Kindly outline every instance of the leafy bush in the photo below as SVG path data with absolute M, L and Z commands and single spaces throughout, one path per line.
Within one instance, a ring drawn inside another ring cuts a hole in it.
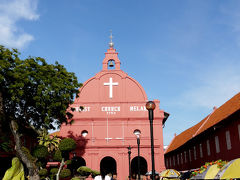
M 53 160 L 56 161 L 61 162 L 62 158 L 62 154 L 60 150 L 59 150 L 55 151 L 55 152 L 53 156 Z
M 218 165 L 216 166 L 220 169 L 228 162 L 226 161 L 222 161 L 220 158 L 220 160 L 209 162 L 207 162 L 202 166 L 198 169 L 193 171 L 191 174 L 191 176 L 197 176 L 195 175 L 200 174 L 203 173 L 206 169 L 207 171 L 208 166 L 210 166 L 216 164 Z
M 52 168 L 50 171 L 50 178 L 51 180 L 55 180 L 56 179 L 55 176 L 57 174 L 58 170 L 58 168 Z
M 50 172 L 52 175 L 56 175 L 58 171 L 58 168 L 52 168 L 50 171 Z
M 48 172 L 48 170 L 44 168 L 45 169 L 40 169 L 39 174 L 39 176 L 47 176 Z
M 82 180 L 78 177 L 74 177 L 70 180 Z
M 89 176 L 91 174 L 92 170 L 89 168 L 85 166 L 82 166 L 78 168 L 77 171 L 81 176 Z
M 38 168 L 43 167 L 43 163 L 41 161 L 37 161 L 36 165 L 38 166 L 36 167 L 40 167 Z
M 100 175 L 100 172 L 96 170 L 92 170 L 91 173 L 93 178 L 98 175 Z
M 33 151 L 33 156 L 40 159 L 42 158 L 46 158 L 47 157 L 49 153 L 48 152 L 48 148 L 44 146 L 40 145 L 38 145 L 38 147 L 37 145 Z
M 73 164 L 72 163 L 72 161 L 70 160 L 68 160 L 64 163 L 67 165 Z
M 76 147 L 76 142 L 71 138 L 66 138 L 62 140 L 59 145 L 59 149 L 62 151 L 71 151 L 75 149 Z
M 70 169 L 63 169 L 60 173 L 60 178 L 65 178 L 71 176 L 71 172 Z
M 0 150 L 2 151 L 9 152 L 13 150 L 11 146 L 11 141 L 10 141 L 8 136 L 6 135 L 4 135 L 0 137 Z M 1 121 L 1 116 L 0 119 Z

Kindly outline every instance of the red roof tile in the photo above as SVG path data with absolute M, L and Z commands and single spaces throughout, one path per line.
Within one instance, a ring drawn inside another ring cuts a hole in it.
M 60 135 L 60 131 L 57 131 L 52 133 L 49 135 L 55 136 L 59 136 Z
M 187 142 L 194 137 L 197 136 L 216 124 L 220 122 L 228 117 L 232 114 L 239 110 L 240 110 L 240 93 L 239 93 L 233 97 L 217 109 L 215 110 L 201 121 L 199 123 L 184 131 L 180 134 L 175 137 L 169 146 L 165 153 L 165 154 L 174 150 L 185 144 Z

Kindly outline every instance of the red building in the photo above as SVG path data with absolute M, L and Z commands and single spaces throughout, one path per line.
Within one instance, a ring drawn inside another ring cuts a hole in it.
M 236 158 L 240 158 L 240 96 L 240 92 L 228 101 L 218 108 L 214 108 L 212 113 L 211 113 L 201 121 L 197 124 L 178 135 L 174 137 L 174 138 L 166 150 L 164 155 L 166 168 L 173 168 L 179 170 L 186 170 L 196 168 L 198 168 L 206 162 L 213 161 L 220 159 L 229 161 Z
M 126 179 L 129 173 L 128 156 L 128 145 L 132 147 L 131 161 L 132 173 L 137 173 L 137 140 L 133 132 L 137 129 L 141 131 L 140 140 L 140 151 L 141 175 L 151 170 L 150 127 L 148 117 L 148 112 L 145 107 L 147 101 L 148 101 L 146 93 L 140 84 L 126 73 L 120 69 L 120 61 L 111 41 L 110 47 L 105 54 L 105 57 L 102 63 L 102 70 L 93 77 L 87 80 L 80 89 L 79 96 L 70 107 L 76 110 L 73 114 L 74 123 L 71 125 L 62 124 L 59 136 L 66 137 L 72 134 L 75 136 L 82 136 L 87 142 L 84 151 L 80 148 L 76 150 L 76 155 L 82 159 L 82 164 L 96 170 L 100 170 L 104 169 L 111 173 L 118 173 L 118 179 Z M 165 170 L 163 148 L 163 138 L 162 127 L 164 119 L 164 111 L 159 108 L 160 100 L 154 100 L 156 107 L 154 111 L 154 132 L 155 154 L 155 169 L 158 171 Z M 82 105 L 84 109 L 79 108 Z

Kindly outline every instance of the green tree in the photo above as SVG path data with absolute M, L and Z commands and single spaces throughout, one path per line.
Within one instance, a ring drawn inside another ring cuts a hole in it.
M 42 145 L 47 147 L 48 148 L 48 152 L 51 153 L 58 149 L 58 147 L 60 143 L 61 139 L 55 135 L 52 135 L 48 134 L 48 132 L 44 129 L 38 138 L 39 145 Z
M 37 57 L 29 57 L 23 61 L 19 57 L 19 52 L 15 49 L 10 50 L 0 45 L 0 125 L 1 130 L 3 125 L 8 125 L 10 128 L 14 138 L 15 143 L 15 147 L 17 154 L 29 170 L 29 176 L 31 180 L 39 180 L 38 169 L 35 162 L 30 159 L 23 151 L 19 132 L 22 127 L 28 127 L 32 126 L 37 129 L 54 129 L 54 122 L 58 125 L 71 122 L 72 115 L 70 111 L 65 110 L 70 106 L 68 105 L 73 103 L 73 98 L 79 93 L 78 88 L 82 85 L 79 84 L 75 75 L 69 72 L 61 65 L 57 62 L 54 64 L 48 64 L 43 58 Z

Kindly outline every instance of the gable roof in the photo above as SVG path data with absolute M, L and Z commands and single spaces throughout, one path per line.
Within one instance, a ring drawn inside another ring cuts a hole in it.
M 175 137 L 174 138 L 171 143 L 168 147 L 165 152 L 165 154 L 170 152 L 180 147 L 186 143 L 191 139 L 199 135 L 211 127 L 222 121 L 237 111 L 240 110 L 240 93 L 237 94 L 229 100 L 223 104 L 223 105 L 216 109 L 201 121 L 199 123 L 184 131 L 180 134 Z

